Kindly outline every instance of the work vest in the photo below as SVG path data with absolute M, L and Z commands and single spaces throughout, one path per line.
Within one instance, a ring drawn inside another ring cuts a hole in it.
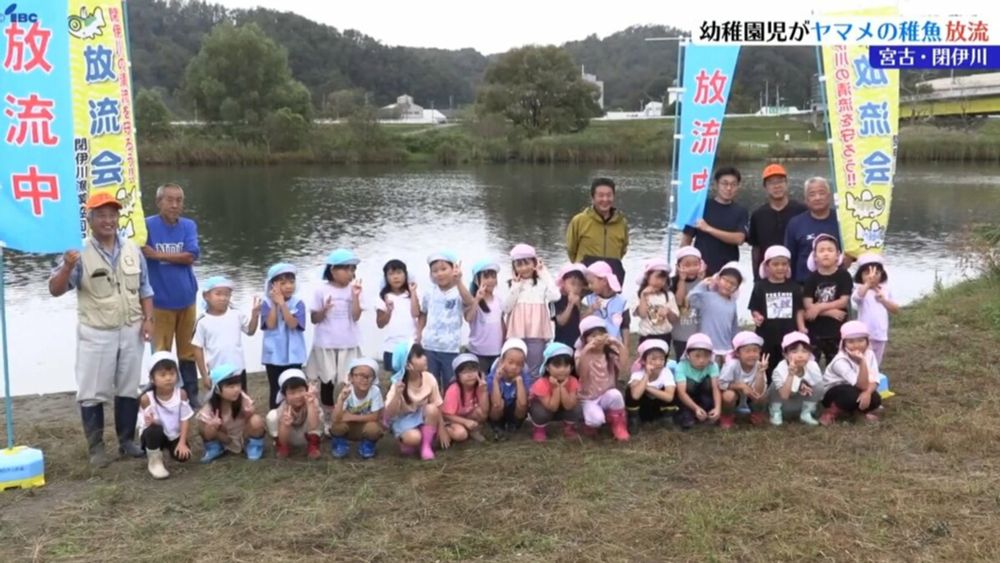
M 81 254 L 81 278 L 78 293 L 78 318 L 80 323 L 89 327 L 107 330 L 120 328 L 134 323 L 142 318 L 142 311 L 139 292 L 140 286 L 141 259 L 138 247 L 130 241 L 120 239 L 120 248 L 117 264 L 111 266 L 96 246 L 96 241 L 88 239 Z

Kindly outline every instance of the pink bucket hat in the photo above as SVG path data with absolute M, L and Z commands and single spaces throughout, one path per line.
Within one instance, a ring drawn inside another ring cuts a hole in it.
M 702 259 L 702 255 L 700 251 L 693 246 L 683 246 L 678 249 L 676 256 L 676 262 L 678 262 L 682 259 L 686 257 L 693 256 Z
M 870 336 L 869 329 L 863 322 L 855 320 L 853 321 L 848 321 L 841 326 L 840 331 L 841 339 L 864 338 L 869 338 Z
M 612 291 L 619 293 L 621 292 L 621 285 L 609 264 L 603 261 L 598 261 L 587 267 L 587 271 L 591 274 L 597 277 L 606 279 L 607 280 Z
M 513 260 L 532 259 L 536 259 L 537 256 L 535 248 L 527 244 L 522 243 L 514 246 L 510 252 L 510 258 Z
M 872 264 L 879 264 L 884 266 L 884 259 L 881 254 L 873 253 L 866 253 L 861 255 L 858 259 L 856 263 L 857 267 L 860 269 Z
M 665 355 L 669 356 L 669 346 L 667 342 L 661 339 L 648 339 L 639 344 L 637 351 L 638 356 L 631 366 L 631 372 L 639 372 L 642 368 L 642 360 L 644 355 L 651 350 L 661 350 Z
M 803 333 L 796 330 L 785 335 L 782 340 L 781 345 L 782 350 L 786 350 L 790 347 L 797 343 L 802 343 L 811 349 L 811 343 L 809 337 Z
M 830 240 L 837 246 L 839 255 L 837 264 L 839 268 L 843 263 L 843 252 L 841 251 L 840 244 L 834 236 L 824 233 L 818 235 L 813 239 L 812 250 L 807 259 L 807 267 L 810 272 L 814 272 L 817 268 L 815 260 L 815 251 L 818 244 L 824 240 Z
M 695 350 L 706 350 L 710 352 L 715 351 L 710 337 L 703 333 L 695 333 L 688 338 L 687 345 L 685 352 L 685 356 L 689 354 L 690 351 Z
M 583 318 L 580 322 L 579 329 L 581 336 L 586 334 L 588 332 L 597 328 L 606 328 L 604 320 L 595 315 L 591 315 Z
M 759 277 L 762 279 L 766 279 L 768 275 L 767 263 L 774 258 L 783 257 L 789 260 L 791 259 L 791 253 L 786 247 L 779 245 L 775 245 L 767 248 L 758 270 Z
M 561 267 L 557 274 L 556 281 L 557 287 L 562 288 L 564 279 L 570 272 L 577 272 L 581 274 L 585 277 L 588 271 L 586 267 L 581 264 L 575 263 L 567 263 Z
M 661 271 L 670 274 L 671 270 L 670 266 L 664 258 L 654 258 L 649 260 L 645 263 L 643 276 L 637 281 L 637 285 L 641 285 L 644 278 L 650 273 L 656 271 Z

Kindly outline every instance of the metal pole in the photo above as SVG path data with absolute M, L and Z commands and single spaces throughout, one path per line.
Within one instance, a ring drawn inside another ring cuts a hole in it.
M 13 401 L 11 396 L 9 372 L 9 351 L 7 343 L 7 332 L 5 310 L 5 289 L 4 252 L 5 244 L 0 240 L 0 332 L 2 332 L 2 336 L 0 336 L 0 345 L 2 345 L 3 357 L 2 365 L 4 382 L 7 449 L 13 448 L 14 444 L 14 434 Z
M 821 50 L 822 46 L 816 46 L 816 55 L 820 96 L 823 104 L 823 119 L 825 135 L 824 139 L 827 145 L 828 151 L 828 159 L 830 163 L 830 177 L 828 182 L 831 187 L 831 191 L 834 196 L 834 201 L 836 204 L 836 194 L 837 190 L 831 133 L 831 129 L 829 121 L 829 103 L 827 99 L 824 69 L 822 61 Z
M 669 187 L 668 211 L 667 248 L 667 263 L 672 264 L 672 250 L 674 227 L 676 212 L 676 196 L 679 183 L 678 176 L 678 166 L 681 142 L 680 121 L 680 108 L 683 97 L 683 53 L 687 43 L 685 39 L 681 39 L 678 44 L 677 75 L 677 83 L 674 118 L 674 129 L 672 145 L 672 153 L 671 176 Z

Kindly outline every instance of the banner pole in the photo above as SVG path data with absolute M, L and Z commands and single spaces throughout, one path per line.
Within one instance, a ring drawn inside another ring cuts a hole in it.
M 828 153 L 828 160 L 830 164 L 830 175 L 828 180 L 835 203 L 837 190 L 836 183 L 835 165 L 833 151 L 833 147 L 831 135 L 831 125 L 829 121 L 829 110 L 826 86 L 826 78 L 822 58 L 822 46 L 817 45 L 815 49 L 817 65 L 819 88 L 823 109 L 824 141 L 827 147 Z
M 9 370 L 9 352 L 7 340 L 7 330 L 5 310 L 5 294 L 4 243 L 0 240 L 0 334 L 0 342 L 2 346 L 3 356 L 2 366 L 4 383 L 4 394 L 6 427 L 7 449 L 14 448 L 14 434 L 13 401 L 11 396 Z
M 686 40 L 682 37 L 678 44 L 677 69 L 677 97 L 674 104 L 675 108 L 674 115 L 674 130 L 672 142 L 672 153 L 671 174 L 668 189 L 668 219 L 667 242 L 667 263 L 672 265 L 672 248 L 676 213 L 678 178 L 678 167 L 680 147 L 680 108 L 683 97 L 683 52 L 686 47 Z

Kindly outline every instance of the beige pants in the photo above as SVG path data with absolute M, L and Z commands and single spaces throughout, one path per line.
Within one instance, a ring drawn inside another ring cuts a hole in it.
M 289 432 L 289 442 L 288 446 L 297 447 L 305 447 L 307 444 L 306 433 L 307 435 L 307 426 L 304 422 L 301 426 L 292 426 Z M 265 419 L 267 431 L 270 436 L 275 439 L 278 437 L 280 415 L 284 407 L 280 405 L 278 408 L 270 410 Z
M 381 425 L 377 422 L 342 422 L 333 424 L 330 434 L 336 437 L 345 437 L 350 441 L 367 440 L 377 441 L 382 436 L 383 432 Z
M 192 343 L 197 317 L 197 310 L 196 305 L 192 305 L 186 309 L 174 310 L 154 309 L 154 322 L 153 351 L 169 351 L 173 349 L 175 338 L 178 359 L 184 361 L 194 361 L 195 357 Z
M 119 329 L 103 330 L 79 324 L 77 332 L 76 380 L 77 388 L 77 401 L 83 406 L 91 406 L 112 401 L 115 396 L 134 398 L 138 397 L 141 378 L 143 345 L 140 322 Z

